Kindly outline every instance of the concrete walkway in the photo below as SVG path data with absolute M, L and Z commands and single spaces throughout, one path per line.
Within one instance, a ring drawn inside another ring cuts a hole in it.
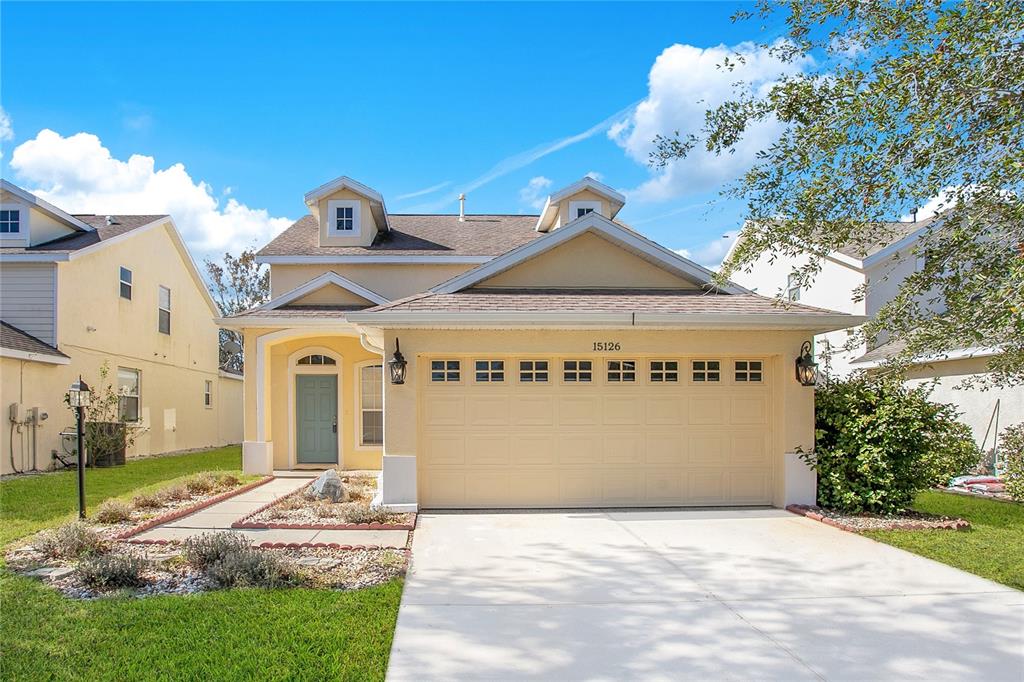
M 524 679 L 902 680 L 906 679 L 1016 681 L 1024 680 L 1024 593 L 886 545 L 778 510 L 762 510 L 421 514 L 414 538 L 411 573 L 407 576 L 388 672 L 389 680 Z
M 338 544 L 405 548 L 408 538 L 408 531 L 260 529 L 231 530 L 231 524 L 263 506 L 288 494 L 305 485 L 321 472 L 290 472 L 286 475 L 277 476 L 270 482 L 179 519 L 166 523 L 134 536 L 133 540 L 182 540 L 197 535 L 224 530 L 242 534 L 250 538 L 254 546 L 266 542 L 277 543 L 334 543 Z

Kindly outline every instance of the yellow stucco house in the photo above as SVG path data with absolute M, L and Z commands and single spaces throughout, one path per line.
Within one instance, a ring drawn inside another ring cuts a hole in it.
M 381 469 L 378 503 L 397 509 L 716 505 L 759 505 L 814 501 L 814 478 L 794 452 L 813 445 L 813 390 L 796 379 L 795 361 L 813 334 L 858 324 L 856 316 L 795 304 L 784 308 L 737 285 L 713 286 L 711 272 L 640 235 L 615 219 L 626 198 L 611 188 L 588 177 L 550 196 L 540 215 L 412 215 L 388 213 L 383 196 L 365 185 L 343 176 L 306 194 L 308 213 L 259 252 L 259 260 L 271 266 L 272 301 L 221 323 L 243 331 L 246 351 L 244 467 L 251 472 L 301 468 Z
M 242 378 L 219 369 L 217 308 L 169 215 L 71 215 L 3 179 L 0 194 L 0 397 L 4 411 L 2 472 L 45 470 L 61 463 L 52 453 L 66 457 L 68 442 L 60 433 L 74 426 L 74 416 L 62 400 L 70 385 L 81 374 L 89 383 L 97 380 L 104 362 L 109 368 L 109 382 L 122 393 L 120 408 L 139 434 L 129 456 L 156 454 L 240 442 L 242 435 Z

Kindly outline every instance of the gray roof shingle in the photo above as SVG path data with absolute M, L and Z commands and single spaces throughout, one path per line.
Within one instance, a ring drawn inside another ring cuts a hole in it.
M 914 222 L 905 222 L 901 221 L 874 223 L 875 240 L 864 245 L 854 244 L 848 245 L 838 249 L 840 253 L 853 258 L 864 259 L 878 252 L 892 244 L 935 222 L 937 215 Z
M 78 232 L 41 244 L 25 247 L 0 247 L 0 255 L 33 253 L 48 254 L 68 254 L 134 230 L 162 218 L 170 218 L 165 214 L 154 214 L 150 215 L 113 215 L 114 224 L 108 225 L 106 221 L 106 215 L 75 215 L 74 217 L 97 229 L 90 232 Z
M 14 326 L 0 320 L 0 347 L 7 349 L 59 358 L 68 358 L 68 356 L 52 346 Z

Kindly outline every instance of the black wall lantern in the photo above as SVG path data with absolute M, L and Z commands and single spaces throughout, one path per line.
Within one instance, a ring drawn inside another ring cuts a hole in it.
M 801 347 L 800 355 L 796 360 L 796 378 L 803 386 L 813 386 L 816 384 L 817 372 L 817 364 L 814 360 L 811 349 L 812 347 L 810 341 L 805 341 Z
M 396 349 L 392 359 L 387 362 L 390 373 L 390 379 L 392 384 L 404 384 L 405 382 L 407 363 L 400 351 L 399 345 L 399 341 L 396 337 Z

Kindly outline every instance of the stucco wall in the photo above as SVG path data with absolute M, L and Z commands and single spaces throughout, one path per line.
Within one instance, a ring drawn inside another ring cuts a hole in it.
M 275 297 L 288 292 L 322 274 L 332 271 L 357 283 L 391 300 L 423 292 L 438 284 L 477 266 L 473 264 L 445 264 L 435 265 L 419 264 L 330 264 L 308 265 L 271 265 L 271 294 Z
M 347 189 L 342 189 L 318 200 L 317 211 L 320 230 L 320 245 L 325 246 L 367 246 L 372 243 L 378 229 L 370 209 L 370 203 L 366 198 Z M 332 217 L 328 215 L 329 201 L 341 200 L 358 201 L 360 208 L 360 228 L 358 234 L 350 237 L 336 235 L 329 229 Z

